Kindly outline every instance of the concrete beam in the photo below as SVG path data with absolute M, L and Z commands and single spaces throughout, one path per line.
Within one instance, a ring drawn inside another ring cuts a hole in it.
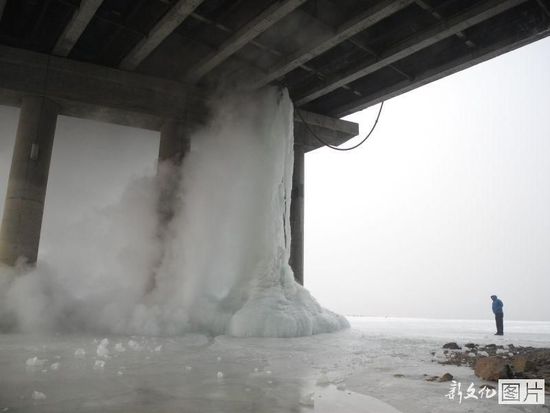
M 207 106 L 208 98 L 193 87 L 182 83 L 143 75 L 23 50 L 0 46 L 0 104 L 15 106 L 20 106 L 24 95 L 39 95 L 48 97 L 58 103 L 60 114 L 65 115 L 154 130 L 160 130 L 167 120 L 179 120 L 189 125 L 192 119 L 194 124 L 204 122 L 208 114 Z M 305 119 L 321 138 L 333 144 L 338 144 L 356 135 L 357 131 L 357 124 L 307 112 L 302 112 Z M 316 141 L 311 140 L 306 147 L 310 150 L 320 146 Z
M 522 39 L 514 38 L 502 40 L 490 46 L 476 49 L 468 54 L 452 60 L 449 62 L 426 71 L 410 80 L 399 82 L 375 93 L 350 102 L 348 104 L 338 107 L 332 114 L 333 116 L 342 117 L 367 108 L 386 100 L 445 77 L 521 47 L 546 37 L 550 36 L 550 29 L 542 33 Z
M 267 74 L 256 80 L 248 81 L 254 89 L 262 87 L 277 79 L 325 52 L 342 42 L 352 37 L 358 33 L 374 25 L 389 16 L 404 8 L 413 2 L 413 0 L 402 0 L 398 1 L 390 0 L 385 0 L 376 4 L 363 13 L 359 15 L 335 29 L 327 26 L 325 28 L 326 33 L 322 39 L 310 44 L 278 62 Z
M 417 34 L 407 39 L 383 53 L 381 57 L 374 62 L 366 65 L 363 64 L 352 68 L 325 82 L 319 87 L 314 88 L 296 99 L 296 105 L 300 106 L 310 102 L 356 80 L 409 56 L 436 43 L 500 14 L 527 1 L 528 0 L 489 0 L 477 5 L 458 15 L 453 18 L 443 21 L 432 28 Z
M 166 118 L 180 119 L 184 118 L 187 106 L 198 117 L 207 112 L 201 106 L 206 98 L 195 89 L 180 82 L 171 81 L 105 67 L 8 47 L 0 46 L 0 104 L 19 105 L 23 96 L 31 94 L 49 97 L 59 103 L 61 114 L 105 121 L 158 130 Z
M 10 265 L 15 265 L 18 259 L 23 258 L 28 262 L 32 263 L 36 262 L 38 251 L 48 177 L 58 111 L 58 106 L 52 101 L 42 97 L 28 96 L 23 99 L 10 171 L 0 234 L 0 261 Z
M 201 60 L 186 73 L 185 78 L 191 82 L 195 82 L 199 80 L 205 75 L 229 57 L 254 39 L 281 19 L 286 16 L 308 0 L 278 0 L 232 35 L 229 39 L 224 42 L 217 51 L 211 53 Z
M 204 0 L 179 0 L 170 10 L 153 28 L 146 37 L 137 44 L 120 63 L 120 68 L 126 70 L 133 70 L 148 56 L 158 47 L 160 43 L 174 31 L 196 8 L 202 4 Z
M 310 129 L 319 137 L 332 145 L 338 146 L 359 134 L 359 125 L 356 123 L 334 118 L 328 117 L 314 113 L 300 110 L 301 116 L 295 115 L 294 120 L 295 137 L 299 135 L 300 143 L 303 147 L 305 153 L 323 146 L 323 144 L 316 139 L 309 130 Z M 303 126 L 303 121 L 307 122 L 309 129 Z
M 67 25 L 58 40 L 53 50 L 53 54 L 60 56 L 68 56 L 71 51 L 95 14 L 97 10 L 104 0 L 81 0 L 80 7 L 75 12 L 71 20 Z

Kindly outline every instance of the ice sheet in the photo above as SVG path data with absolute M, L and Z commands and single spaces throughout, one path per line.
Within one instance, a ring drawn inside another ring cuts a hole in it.
M 433 362 L 431 353 L 450 340 L 463 344 L 468 341 L 526 345 L 548 345 L 550 341 L 550 323 L 512 322 L 510 328 L 515 331 L 503 337 L 492 337 L 492 320 L 480 321 L 350 318 L 352 329 L 336 333 L 297 338 L 245 338 L 193 335 L 173 338 L 64 335 L 0 335 L 0 410 L 34 412 L 174 412 L 320 412 L 325 411 L 353 413 L 374 411 L 378 413 L 395 409 L 404 413 L 469 412 L 477 413 L 548 412 L 546 408 L 538 406 L 499 406 L 496 400 L 465 400 L 462 404 L 445 398 L 450 383 L 425 382 L 423 374 L 438 375 L 449 372 L 465 385 L 482 383 L 468 367 L 443 366 Z M 59 363 L 58 370 L 28 370 L 25 361 L 33 357 Z M 108 338 L 111 359 L 99 358 L 95 352 L 102 338 Z M 127 347 L 125 352 L 113 351 L 117 343 L 128 343 L 131 339 L 136 345 Z M 104 368 L 94 370 L 95 360 L 105 360 Z M 81 348 L 87 352 L 84 358 L 75 357 L 75 350 Z M 35 391 L 45 394 L 46 399 L 32 399 Z

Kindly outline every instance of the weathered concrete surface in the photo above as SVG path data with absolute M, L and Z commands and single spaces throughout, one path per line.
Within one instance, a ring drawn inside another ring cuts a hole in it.
M 126 70 L 133 70 L 167 38 L 194 10 L 202 4 L 204 0 L 179 0 L 173 7 L 153 28 L 144 39 L 141 40 L 128 54 L 121 62 L 120 67 Z
M 527 0 L 508 0 L 500 1 L 488 0 L 447 21 L 443 21 L 434 28 L 420 32 L 401 42 L 392 48 L 387 49 L 382 56 L 374 62 L 366 65 L 362 64 L 351 68 L 341 73 L 336 77 L 323 83 L 323 85 L 312 89 L 296 99 L 297 105 L 304 105 L 339 88 L 389 65 L 401 60 L 446 38 L 454 35 L 491 18 L 522 3 Z
M 97 10 L 102 4 L 103 0 L 82 0 L 79 7 L 75 12 L 72 18 L 59 38 L 52 53 L 59 56 L 67 56 L 71 51 L 95 14 Z
M 37 259 L 45 198 L 58 111 L 58 105 L 45 97 L 25 97 L 22 104 L 16 138 L 8 184 L 0 234 L 0 260 L 9 265 L 14 265 L 19 257 L 23 257 L 32 264 Z
M 205 98 L 198 91 L 182 83 L 137 74 L 95 65 L 23 50 L 0 46 L 0 104 L 19 105 L 22 97 L 31 94 L 49 97 L 60 105 L 60 114 L 100 120 L 157 130 L 159 130 L 166 118 L 180 119 L 184 116 L 188 106 L 197 112 L 197 116 L 205 110 L 199 105 Z
M 19 106 L 23 97 L 30 94 L 35 94 L 48 97 L 59 104 L 59 114 L 160 131 L 167 120 L 181 121 L 187 124 L 190 119 L 195 123 L 204 121 L 208 115 L 208 99 L 205 92 L 184 83 L 152 77 L 105 67 L 8 47 L 0 46 L 0 104 Z M 358 134 L 358 124 L 305 111 L 301 111 L 302 116 L 318 136 L 332 144 L 339 144 Z M 312 150 L 322 145 L 309 135 L 305 151 Z M 301 123 L 301 119 L 296 117 L 295 124 Z
M 161 134 L 159 146 L 159 161 L 171 160 L 175 163 L 181 163 L 181 161 L 190 148 L 190 133 L 192 133 L 192 127 L 187 123 L 181 121 L 167 120 L 161 128 Z
M 186 74 L 185 78 L 193 82 L 197 81 L 210 71 L 247 44 L 280 20 L 292 12 L 307 1 L 305 0 L 281 0 L 271 5 L 261 13 L 237 31 L 231 36 L 215 51 L 206 56 L 200 61 Z

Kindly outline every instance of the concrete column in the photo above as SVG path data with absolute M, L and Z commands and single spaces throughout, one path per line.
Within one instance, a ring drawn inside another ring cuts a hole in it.
M 14 265 L 19 257 L 23 257 L 30 263 L 36 262 L 37 258 L 49 170 L 57 118 L 59 108 L 56 103 L 46 98 L 30 96 L 23 98 L 8 184 L 0 233 L 0 260 L 9 265 Z
M 180 121 L 172 120 L 167 120 L 163 125 L 161 129 L 161 133 L 159 149 L 159 161 L 164 161 L 170 159 L 176 164 L 181 164 L 182 161 L 185 155 L 190 149 L 190 142 L 189 138 L 190 132 L 190 126 L 187 124 Z
M 157 172 L 160 178 L 159 183 L 161 184 L 160 191 L 158 209 L 160 217 L 160 230 L 163 231 L 172 219 L 178 202 L 177 193 L 181 178 L 181 166 L 184 158 L 190 147 L 190 129 L 189 125 L 180 121 L 172 120 L 167 120 L 163 125 L 161 129 L 159 149 L 159 162 Z
M 290 215 L 291 237 L 291 251 L 289 263 L 294 273 L 295 280 L 302 285 L 304 284 L 304 148 L 298 135 L 298 130 L 295 130 L 294 159 L 294 163 Z

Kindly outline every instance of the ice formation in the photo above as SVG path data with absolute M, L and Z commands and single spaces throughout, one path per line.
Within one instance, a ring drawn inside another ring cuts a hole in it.
M 286 91 L 271 89 L 253 96 L 221 98 L 213 113 L 211 122 L 191 136 L 192 148 L 181 166 L 168 163 L 160 164 L 157 177 L 145 177 L 131 184 L 124 194 L 120 203 L 69 227 L 61 244 L 25 275 L 13 277 L 0 270 L 0 284 L 10 278 L 7 299 L 0 299 L 0 324 L 6 312 L 14 315 L 21 330 L 82 329 L 120 334 L 175 335 L 193 332 L 239 336 L 294 337 L 335 331 L 350 326 L 345 318 L 321 307 L 305 288 L 295 282 L 289 261 L 291 239 L 289 218 L 293 164 L 293 107 Z M 96 351 L 99 357 L 108 357 L 107 343 L 101 342 Z M 137 351 L 141 345 L 130 339 L 127 347 Z M 75 357 L 85 356 L 77 350 Z
M 33 391 L 32 395 L 32 399 L 35 400 L 45 400 L 47 398 L 45 394 L 41 392 L 37 391 Z
M 74 355 L 77 358 L 84 358 L 86 355 L 86 351 L 84 349 L 80 348 L 76 349 Z
M 29 368 L 40 368 L 48 361 L 45 359 L 39 359 L 39 358 L 35 356 L 26 360 L 26 366 Z
M 96 370 L 102 370 L 105 366 L 105 361 L 103 360 L 96 360 L 93 367 Z

